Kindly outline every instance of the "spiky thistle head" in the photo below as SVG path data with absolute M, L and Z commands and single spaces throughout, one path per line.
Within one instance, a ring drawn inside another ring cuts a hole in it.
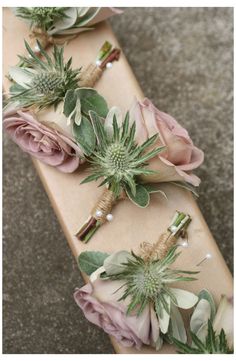
M 57 21 L 67 17 L 65 13 L 66 7 L 17 7 L 15 12 L 17 16 L 30 22 L 30 27 L 38 27 L 45 31 L 46 31 Z
M 178 299 L 172 288 L 169 287 L 171 283 L 185 281 L 191 281 L 196 279 L 183 274 L 195 274 L 199 272 L 175 270 L 169 268 L 170 265 L 173 264 L 180 253 L 176 253 L 177 246 L 172 247 L 164 258 L 150 261 L 143 261 L 145 260 L 132 252 L 132 257 L 122 264 L 123 269 L 120 273 L 108 275 L 108 278 L 115 280 L 119 280 L 124 281 L 123 287 L 125 291 L 119 301 L 124 300 L 129 297 L 130 301 L 127 311 L 129 313 L 134 310 L 140 315 L 147 304 L 151 302 L 154 306 L 157 315 L 161 317 L 164 309 L 170 315 L 170 306 L 171 302 L 178 306 Z
M 138 176 L 152 174 L 156 172 L 145 168 L 148 164 L 147 161 L 154 157 L 164 149 L 164 147 L 154 147 L 157 138 L 157 134 L 147 139 L 143 144 L 138 145 L 135 140 L 135 130 L 136 132 L 135 121 L 130 127 L 129 120 L 129 113 L 127 113 L 124 122 L 119 126 L 115 114 L 113 118 L 112 129 L 112 135 L 105 127 L 102 121 L 95 112 L 90 112 L 91 119 L 97 139 L 97 145 L 96 149 L 89 158 L 92 174 L 83 180 L 84 183 L 104 178 L 104 179 L 100 185 L 107 184 L 108 188 L 112 190 L 118 197 L 122 189 L 128 194 L 135 196 L 138 183 Z
M 63 55 L 65 50 L 54 45 L 54 50 L 51 57 L 47 54 L 38 42 L 41 54 L 44 58 L 44 60 L 40 59 L 33 51 L 26 41 L 25 45 L 30 57 L 18 56 L 25 65 L 24 67 L 15 66 L 10 69 L 9 74 L 15 83 L 10 90 L 11 97 L 9 98 L 9 102 L 15 102 L 22 107 L 28 107 L 33 105 L 40 109 L 52 105 L 57 106 L 63 99 L 67 91 L 71 89 L 73 90 L 77 88 L 79 79 L 80 69 L 72 69 L 71 65 L 72 61 L 72 57 L 65 63 Z
M 234 350 L 229 347 L 224 329 L 222 329 L 218 335 L 213 327 L 211 320 L 209 318 L 208 323 L 208 327 L 207 336 L 203 342 L 195 333 L 191 332 L 190 333 L 192 339 L 192 343 L 191 347 L 188 343 L 184 343 L 172 337 L 172 340 L 178 349 L 178 353 L 183 354 L 232 354 Z

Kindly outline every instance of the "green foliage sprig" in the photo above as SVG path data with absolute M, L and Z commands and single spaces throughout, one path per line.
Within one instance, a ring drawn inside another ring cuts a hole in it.
M 204 341 L 203 341 L 194 333 L 191 330 L 190 333 L 192 340 L 192 346 L 186 343 L 180 341 L 173 337 L 172 340 L 178 349 L 178 353 L 183 354 L 232 354 L 233 351 L 228 345 L 224 329 L 221 329 L 220 334 L 216 334 L 213 328 L 212 322 L 209 318 L 208 322 L 208 326 L 207 335 Z

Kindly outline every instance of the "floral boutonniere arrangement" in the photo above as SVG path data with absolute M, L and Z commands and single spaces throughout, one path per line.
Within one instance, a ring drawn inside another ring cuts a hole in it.
M 77 233 L 78 239 L 87 242 L 99 228 L 102 224 L 113 219 L 111 211 L 114 205 L 119 199 L 128 198 L 136 205 L 143 208 L 149 205 L 151 193 L 163 192 L 156 185 L 161 182 L 169 182 L 194 191 L 191 185 L 196 186 L 201 182 L 191 171 L 196 168 L 203 162 L 204 155 L 202 151 L 194 146 L 186 130 L 179 125 L 175 119 L 155 108 L 149 100 L 145 99 L 142 103 L 137 101 L 123 120 L 121 110 L 112 107 L 104 121 L 93 112 L 89 112 L 97 140 L 97 145 L 94 152 L 90 151 L 90 157 L 88 161 L 91 165 L 91 173 L 82 183 L 96 181 L 102 177 L 102 181 L 99 186 L 106 185 L 106 188 L 91 212 L 90 216 Z
M 185 271 L 171 268 L 180 253 L 176 253 L 177 247 L 177 239 L 187 228 L 191 220 L 190 216 L 177 211 L 167 231 L 155 244 L 144 243 L 140 245 L 139 255 L 133 252 L 121 251 L 110 255 L 99 252 L 82 252 L 78 259 L 79 269 L 90 277 L 89 283 L 75 292 L 74 296 L 76 301 L 89 321 L 104 329 L 104 331 L 113 336 L 123 345 L 129 347 L 134 346 L 139 348 L 144 344 L 160 349 L 162 345 L 164 337 L 168 339 L 173 337 L 185 343 L 187 338 L 183 320 L 178 308 L 188 309 L 194 306 L 199 298 L 192 293 L 171 285 L 179 282 L 196 280 L 192 275 L 199 272 Z
M 82 68 L 72 69 L 72 57 L 68 61 L 64 60 L 63 49 L 55 46 L 51 57 L 47 54 L 38 42 L 42 57 L 41 59 L 36 55 L 27 43 L 25 44 L 29 56 L 18 56 L 24 66 L 14 66 L 9 69 L 9 75 L 14 82 L 10 89 L 10 95 L 7 100 L 7 104 L 4 110 L 4 119 L 3 124 L 6 131 L 22 149 L 45 163 L 56 167 L 63 172 L 72 172 L 78 168 L 79 163 L 84 162 L 84 153 L 87 142 L 92 150 L 96 140 L 88 114 L 88 110 L 93 110 L 102 117 L 107 116 L 108 108 L 105 99 L 92 88 L 101 75 L 107 64 L 119 59 L 119 50 L 113 47 L 109 42 L 105 42 L 93 64 L 84 70 Z M 84 139 L 81 145 L 80 139 Z
M 213 296 L 205 289 L 198 294 L 199 300 L 190 319 L 190 329 L 191 343 L 183 342 L 173 337 L 172 340 L 177 347 L 179 353 L 190 354 L 229 354 L 233 353 L 233 301 L 224 295 L 221 296 L 221 299 L 217 311 Z
M 92 30 L 94 25 L 116 14 L 120 14 L 122 12 L 118 9 L 113 8 L 85 7 L 18 7 L 14 9 L 15 15 L 28 23 L 30 28 L 31 47 L 35 53 L 40 53 L 41 49 L 38 45 L 36 40 L 39 40 L 44 49 L 51 44 L 61 44 L 73 38 L 80 33 L 84 31 Z
M 89 112 L 91 120 L 97 140 L 97 144 L 94 151 L 89 150 L 90 156 L 88 160 L 91 165 L 92 174 L 85 178 L 82 183 L 101 180 L 100 186 L 106 185 L 106 188 L 94 208 L 91 215 L 76 235 L 82 241 L 87 242 L 93 235 L 96 231 L 106 220 L 111 221 L 112 217 L 111 211 L 114 204 L 122 197 L 126 196 L 132 201 L 140 207 L 144 207 L 148 206 L 150 199 L 150 194 L 159 190 L 149 185 L 145 185 L 140 182 L 138 176 L 152 174 L 156 171 L 146 169 L 147 161 L 163 150 L 163 147 L 156 147 L 150 150 L 156 140 L 157 136 L 156 134 L 139 146 L 135 141 L 135 134 L 136 128 L 135 121 L 130 127 L 129 116 L 127 112 L 124 122 L 119 127 L 116 115 L 117 110 L 113 108 L 108 114 L 104 124 L 98 115 L 94 112 Z

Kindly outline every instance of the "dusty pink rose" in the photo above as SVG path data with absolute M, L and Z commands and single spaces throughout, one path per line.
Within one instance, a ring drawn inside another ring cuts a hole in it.
M 35 115 L 27 111 L 20 110 L 6 113 L 3 120 L 3 126 L 8 135 L 12 138 L 15 143 L 19 145 L 21 149 L 34 157 L 47 164 L 53 166 L 66 173 L 70 173 L 74 171 L 78 168 L 82 154 L 81 150 L 70 137 L 66 136 L 55 130 L 46 126 L 38 121 Z
M 87 284 L 80 289 L 76 290 L 74 294 L 75 301 L 83 311 L 86 318 L 94 324 L 102 328 L 105 332 L 114 337 L 121 344 L 126 347 L 135 347 L 139 350 L 143 344 L 155 346 L 156 341 L 159 339 L 160 334 L 158 321 L 153 308 L 151 306 L 147 305 L 140 316 L 132 315 L 126 316 L 127 304 L 125 301 L 120 302 L 116 301 L 121 297 L 121 292 L 117 291 L 123 283 L 119 281 L 112 281 L 97 279 L 95 282 Z
M 151 101 L 146 98 L 141 102 L 136 101 L 131 111 L 132 116 L 135 120 L 136 124 L 136 138 L 139 143 L 141 143 L 154 134 L 159 133 L 158 145 L 165 145 L 167 149 L 149 162 L 149 169 L 158 170 L 158 174 L 149 176 L 145 176 L 144 180 L 147 181 L 157 182 L 180 181 L 185 181 L 197 187 L 200 183 L 200 179 L 191 172 L 201 165 L 204 159 L 204 153 L 194 145 L 186 129 L 185 129 L 170 115 L 155 108 Z

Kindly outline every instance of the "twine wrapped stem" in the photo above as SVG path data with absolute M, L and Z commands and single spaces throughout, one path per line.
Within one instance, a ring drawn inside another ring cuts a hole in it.
M 54 41 L 53 37 L 48 35 L 49 34 L 41 29 L 42 28 L 35 27 L 31 30 L 31 33 L 29 34 L 30 40 L 29 44 L 31 48 L 35 53 L 39 55 L 40 54 L 40 50 L 37 44 L 37 40 L 39 41 L 43 49 L 45 49 L 50 45 L 54 43 Z
M 146 261 L 153 261 L 157 259 L 162 259 L 166 256 L 168 252 L 176 243 L 179 236 L 185 234 L 188 226 L 191 221 L 191 217 L 181 212 L 176 211 L 175 215 L 168 229 L 165 233 L 161 235 L 156 243 L 152 244 L 147 242 L 143 242 L 140 246 L 140 256 Z
M 101 68 L 94 64 L 91 64 L 82 72 L 80 81 L 79 82 L 80 87 L 86 87 L 93 88 L 96 83 L 100 78 L 102 75 L 103 71 Z
M 99 198 L 96 204 L 93 208 L 91 214 L 89 218 L 80 229 L 76 235 L 77 238 L 82 241 L 86 242 L 90 241 L 89 240 L 100 226 L 107 221 L 107 216 L 109 215 L 116 200 L 114 193 L 110 190 L 109 189 L 105 189 L 101 196 Z

